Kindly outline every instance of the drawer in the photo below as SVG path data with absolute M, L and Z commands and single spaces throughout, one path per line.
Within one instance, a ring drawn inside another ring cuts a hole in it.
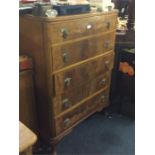
M 89 58 L 106 52 L 114 49 L 115 33 L 113 32 L 92 38 L 87 39 L 74 42 L 75 43 L 69 43 L 57 46 L 52 47 L 52 55 L 53 61 L 52 59 L 53 65 L 53 70 L 55 71 L 67 66 L 71 65 L 78 62 L 85 60 Z
M 63 42 L 75 39 L 79 39 L 79 38 L 88 36 L 93 35 L 97 33 L 105 32 L 115 30 L 116 26 L 116 14 L 110 14 L 112 15 L 108 15 L 96 16 L 82 19 L 70 20 L 61 22 L 49 23 L 45 23 L 47 24 L 45 28 L 46 28 L 49 41 L 53 44 L 59 43 L 63 43 Z
M 57 115 L 58 115 L 63 112 L 75 105 L 78 104 L 79 104 L 79 102 L 95 93 L 100 90 L 104 88 L 109 87 L 111 79 L 111 72 L 106 72 L 108 73 L 105 73 L 95 79 L 88 81 L 84 84 L 72 89 L 71 91 L 66 91 L 63 93 L 54 97 L 53 102 L 54 110 L 54 114 Z
M 109 31 L 116 30 L 117 20 L 117 14 L 113 14 L 111 15 L 106 15 L 101 18 L 99 18 L 101 19 L 97 21 L 96 30 L 97 33 L 105 32 Z
M 55 120 L 56 126 L 56 134 L 58 134 L 62 132 L 68 128 L 72 127 L 80 121 L 82 120 L 99 109 L 106 107 L 110 103 L 108 103 L 109 93 L 108 89 L 105 90 L 100 92 L 90 99 L 84 102 L 79 106 L 74 109 L 71 110 L 65 114 L 56 118 Z
M 113 64 L 114 52 L 110 52 L 109 54 L 103 55 L 99 57 L 82 64 L 75 67 L 67 70 L 68 71 L 63 71 L 55 74 L 54 76 L 55 94 L 56 96 L 68 91 L 72 91 L 73 88 L 76 88 L 81 85 L 99 76 L 105 74 L 103 73 L 108 72 L 112 70 L 113 66 Z

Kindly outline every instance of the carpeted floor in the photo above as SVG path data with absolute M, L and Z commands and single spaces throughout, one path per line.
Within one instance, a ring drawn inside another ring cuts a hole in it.
M 105 115 L 101 113 L 97 113 L 90 117 L 79 125 L 57 145 L 57 155 L 134 155 L 135 149 L 135 124 L 133 120 L 124 116 L 116 114 L 114 114 L 110 116 L 105 116 Z

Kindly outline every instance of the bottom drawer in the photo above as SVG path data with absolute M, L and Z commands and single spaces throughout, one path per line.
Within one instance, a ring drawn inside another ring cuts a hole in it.
M 60 133 L 69 128 L 75 125 L 83 119 L 87 117 L 92 113 L 96 111 L 101 108 L 108 106 L 109 90 L 108 88 L 105 89 L 100 91 L 95 95 L 93 97 L 82 103 L 77 107 L 75 109 L 71 110 L 65 114 L 64 113 L 61 117 L 60 115 L 55 119 L 56 127 L 56 135 L 60 134 Z

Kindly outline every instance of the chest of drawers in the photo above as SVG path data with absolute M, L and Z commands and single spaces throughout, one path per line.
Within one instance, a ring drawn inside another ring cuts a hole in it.
M 36 94 L 39 120 L 40 136 L 45 140 L 53 144 L 57 142 L 75 126 L 80 122 L 95 112 L 100 110 L 108 106 L 109 84 L 110 86 L 111 72 L 113 67 L 114 55 L 115 31 L 116 27 L 117 11 L 113 11 L 106 13 L 91 13 L 85 14 L 51 18 L 35 17 L 31 15 L 28 15 L 20 17 L 20 51 L 32 57 L 35 65 L 35 78 Z

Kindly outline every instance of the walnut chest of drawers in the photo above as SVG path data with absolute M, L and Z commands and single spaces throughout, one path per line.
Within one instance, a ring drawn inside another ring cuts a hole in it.
M 37 104 L 39 115 L 40 134 L 42 138 L 52 143 L 58 141 L 80 122 L 95 112 L 107 107 L 109 103 L 108 101 L 109 89 L 112 67 L 113 69 L 114 53 L 115 33 L 117 18 L 117 11 L 114 11 L 106 13 L 92 13 L 76 15 L 51 18 L 35 17 L 31 15 L 20 16 L 20 51 L 32 57 L 34 61 L 35 69 L 35 80 Z

